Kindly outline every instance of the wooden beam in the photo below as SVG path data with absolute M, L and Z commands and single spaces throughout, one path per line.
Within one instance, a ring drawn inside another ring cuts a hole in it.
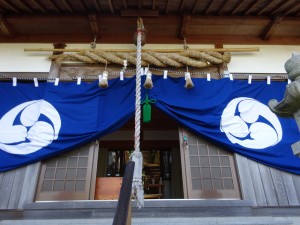
M 31 0 L 32 4 L 37 8 L 44 13 L 46 13 L 46 11 L 42 6 L 40 3 L 35 0 Z
M 275 32 L 276 28 L 279 26 L 282 21 L 284 17 L 280 16 L 275 17 L 272 21 L 271 21 L 262 35 L 262 38 L 265 40 L 269 40 L 274 32 Z
M 259 26 L 268 24 L 271 18 L 264 16 L 210 16 L 205 16 L 193 15 L 193 23 L 195 21 L 195 25 L 199 26 L 200 25 L 255 25 Z M 53 22 L 53 20 L 57 21 L 62 20 L 71 20 L 73 19 L 85 21 L 86 20 L 86 16 L 77 12 L 76 14 L 63 14 L 31 15 L 25 15 L 21 14 L 15 15 L 11 15 L 6 18 L 9 22 L 17 24 L 21 24 L 36 23 L 37 21 L 45 23 L 45 27 L 49 23 Z M 178 23 L 179 18 L 175 15 L 164 15 L 159 18 L 159 22 L 161 19 L 164 23 Z M 119 16 L 111 15 L 98 15 L 98 18 L 115 23 L 119 24 L 120 19 Z M 296 25 L 300 24 L 300 17 L 285 17 L 285 25 Z M 123 21 L 122 20 L 122 24 L 127 25 L 133 21 L 128 19 Z M 153 10 L 141 10 L 144 12 L 158 13 L 158 10 Z M 132 10 L 137 12 L 139 10 Z M 158 21 L 157 19 L 152 21 Z
M 264 40 L 259 36 L 254 35 L 249 36 L 233 35 L 204 35 L 206 36 L 198 35 L 193 35 L 189 34 L 188 39 L 189 44 L 209 44 L 214 43 L 233 44 L 242 45 L 242 44 L 251 45 L 300 45 L 300 38 L 296 36 L 275 36 L 268 40 Z M 52 35 L 46 34 L 35 34 L 33 35 L 20 35 L 12 37 L 0 36 L 0 42 L 3 43 L 53 43 L 57 42 L 74 43 L 91 43 L 91 38 L 89 34 L 78 34 L 70 36 L 69 34 L 56 34 Z M 147 44 L 182 44 L 182 40 L 179 39 L 178 36 L 170 35 L 164 35 L 158 34 L 147 37 Z M 125 44 L 132 43 L 132 34 L 128 35 L 123 35 L 120 39 L 120 36 L 111 34 L 101 37 L 101 43 L 118 44 Z
M 111 14 L 114 14 L 114 8 L 112 2 L 112 0 L 107 0 L 108 2 Z
M 164 9 L 166 15 L 167 14 L 168 14 L 171 0 L 167 0 L 165 10 Z
M 253 2 L 249 4 L 250 5 L 246 8 L 248 8 L 244 13 L 244 15 L 248 15 L 258 4 L 261 0 L 257 0 Z
M 206 8 L 204 12 L 205 15 L 207 15 L 211 7 L 214 2 L 214 0 L 211 0 Z
M 187 37 L 187 33 L 190 20 L 191 16 L 189 15 L 185 15 L 182 20 L 180 32 L 179 37 L 182 41 L 185 37 Z
M 25 52 L 29 51 L 42 52 L 48 52 L 46 51 L 55 52 L 79 52 L 83 50 L 87 50 L 93 52 L 93 51 L 100 52 L 134 52 L 137 50 L 133 49 L 127 49 L 129 50 L 123 49 L 69 49 L 61 48 L 57 49 L 49 48 L 25 48 L 24 50 Z M 223 44 L 217 44 L 216 43 L 215 48 L 209 49 L 193 49 L 191 50 L 200 51 L 207 51 L 226 52 L 248 52 L 259 51 L 259 47 L 245 48 L 222 48 Z M 182 52 L 187 50 L 181 49 L 144 49 L 141 51 L 146 52 L 165 52 L 169 53 L 176 52 Z
M 90 16 L 89 14 L 89 21 L 92 32 L 94 37 L 97 36 L 95 37 L 100 38 L 100 33 L 97 21 L 97 18 L 95 14 L 91 14 Z
M 199 4 L 201 0 L 197 0 L 194 5 L 192 10 L 192 14 L 196 14 L 195 13 L 197 10 Z
M 121 10 L 121 16 L 126 17 L 158 17 L 159 15 L 159 10 L 146 10 L 148 9 L 134 10 L 129 9 L 125 10 Z
M 9 37 L 13 36 L 13 33 L 10 28 L 6 21 L 3 17 L 4 16 L 0 15 L 0 30 L 2 31 L 5 36 Z
M 240 0 L 236 6 L 234 8 L 230 14 L 233 15 L 238 11 L 243 2 L 243 0 Z
M 2 6 L 3 7 L 8 8 L 8 9 L 13 11 L 17 13 L 19 13 L 19 10 L 18 10 L 10 4 L 5 1 L 7 0 L 0 0 L 0 2 Z

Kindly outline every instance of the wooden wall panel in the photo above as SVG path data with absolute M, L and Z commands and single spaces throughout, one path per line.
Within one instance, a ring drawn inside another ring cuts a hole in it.
M 299 201 L 296 190 L 294 182 L 292 176 L 292 174 L 286 172 L 282 172 L 281 171 L 284 184 L 285 187 L 288 200 L 290 206 L 297 206 L 299 205 Z
M 26 171 L 24 178 L 23 184 L 19 201 L 19 203 L 17 208 L 22 209 L 24 204 L 25 203 L 29 203 L 34 201 L 34 197 L 38 179 L 40 168 L 40 162 L 36 162 L 38 163 L 31 164 L 27 166 Z
M 274 184 L 276 195 L 277 195 L 278 203 L 279 206 L 287 206 L 289 205 L 285 188 L 283 181 L 283 180 L 282 176 L 281 171 L 278 170 L 273 168 L 270 168 L 271 174 Z
M 27 167 L 22 167 L 18 169 L 17 169 L 15 174 L 11 190 L 11 193 L 8 204 L 8 209 L 16 209 L 18 206 L 19 201 L 21 194 L 25 175 Z
M 258 163 L 239 155 L 236 154 L 237 170 L 240 176 L 240 184 L 243 194 L 243 199 L 252 201 L 253 206 L 274 207 L 278 206 L 280 207 L 285 206 L 300 206 L 300 176 L 289 173 Z
M 0 173 L 0 187 L 1 187 L 4 174 L 5 173 Z
M 0 209 L 19 209 L 23 207 L 23 202 L 33 202 L 33 198 L 35 191 L 36 185 L 36 181 L 39 171 L 39 166 L 38 168 L 39 163 L 31 164 L 31 165 L 12 170 L 6 172 L 0 173 Z
M 298 199 L 299 203 L 300 201 L 300 175 L 297 175 L 293 174 L 292 177 L 294 184 Z
M 0 194 L 1 192 L 0 199 L 0 209 L 5 209 L 8 207 L 9 201 L 11 194 L 13 184 L 15 175 L 17 170 L 13 170 L 5 172 L 4 171 L 3 176 L 2 183 L 0 189 Z
M 237 172 L 239 176 L 240 181 L 240 185 L 242 194 L 242 198 L 245 200 L 249 200 L 252 202 L 253 206 L 257 206 L 257 203 L 255 194 L 254 187 L 251 177 L 250 170 L 247 159 L 244 157 L 236 154 L 235 156 L 237 165 Z
M 276 193 L 270 170 L 270 167 L 266 166 L 262 164 L 259 164 L 260 176 L 261 176 L 262 184 L 264 188 L 266 200 L 267 200 L 267 205 L 265 206 L 276 206 L 278 205 L 278 201 L 276 197 Z M 260 205 L 263 206 L 265 205 Z
M 262 182 L 262 178 L 260 172 L 258 163 L 250 160 L 247 160 L 248 162 L 250 172 L 252 181 L 253 183 L 253 188 L 255 193 L 256 201 L 258 206 L 265 205 L 267 205 L 267 202 L 264 190 L 264 187 Z

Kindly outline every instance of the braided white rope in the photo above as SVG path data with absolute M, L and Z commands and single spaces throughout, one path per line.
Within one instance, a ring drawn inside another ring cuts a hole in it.
M 136 73 L 136 90 L 135 113 L 135 126 L 134 143 L 135 151 L 132 153 L 131 158 L 135 163 L 135 167 L 134 171 L 132 189 L 133 195 L 136 199 L 136 203 L 138 207 L 139 208 L 143 207 L 144 203 L 144 194 L 142 180 L 143 159 L 142 155 L 140 151 L 140 130 L 141 126 L 140 122 L 141 118 L 141 104 L 140 106 L 141 98 L 141 47 L 142 49 L 141 41 L 142 31 L 141 27 L 139 23 L 142 23 L 140 18 L 138 21 L 137 48 L 137 52 Z

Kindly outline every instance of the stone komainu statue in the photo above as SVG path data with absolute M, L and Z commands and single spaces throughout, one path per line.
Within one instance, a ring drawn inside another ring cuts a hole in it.
M 291 83 L 287 85 L 284 97 L 279 103 L 277 100 L 273 99 L 269 102 L 269 106 L 272 111 L 276 114 L 280 116 L 287 117 L 293 117 L 295 113 L 299 110 L 300 110 L 300 55 L 297 55 L 293 54 L 292 58 L 286 61 L 285 65 L 285 69 L 288 74 L 288 78 L 292 81 Z
M 294 117 L 298 125 L 300 131 L 300 55 L 293 54 L 291 58 L 285 62 L 285 69 L 288 74 L 288 78 L 293 82 L 287 85 L 284 97 L 280 102 L 274 99 L 270 100 L 268 104 L 271 110 L 276 114 L 283 117 Z M 299 141 L 291 145 L 294 155 L 300 156 L 300 141 Z

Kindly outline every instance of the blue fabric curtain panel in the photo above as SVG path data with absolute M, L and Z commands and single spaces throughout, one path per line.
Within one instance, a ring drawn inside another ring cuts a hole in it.
M 156 106 L 168 115 L 193 132 L 209 140 L 223 148 L 230 150 L 264 164 L 297 174 L 300 174 L 300 158 L 294 155 L 290 145 L 300 140 L 300 134 L 296 122 L 293 118 L 290 119 L 278 117 L 267 107 L 269 100 L 274 99 L 280 101 L 283 97 L 287 83 L 283 82 L 273 82 L 269 85 L 264 81 L 254 81 L 250 84 L 244 80 L 231 80 L 226 78 L 220 80 L 192 79 L 195 87 L 191 89 L 183 89 L 185 82 L 184 78 L 169 78 L 165 81 L 159 77 L 154 77 L 154 88 L 148 91 L 149 98 L 156 100 Z
M 69 150 L 117 130 L 123 125 L 134 115 L 135 101 L 135 77 L 121 81 L 117 79 L 109 80 L 109 87 L 105 89 L 98 88 L 98 82 L 88 83 L 83 82 L 79 85 L 74 82 L 60 82 L 57 87 L 52 83 L 40 83 L 37 88 L 31 83 L 20 83 L 14 88 L 10 82 L 0 82 L 0 94 L 7 97 L 0 98 L 0 171 L 10 170 L 33 162 L 48 158 L 61 152 Z M 194 88 L 190 89 L 184 89 L 185 82 L 184 78 L 169 78 L 165 79 L 161 76 L 152 76 L 154 87 L 150 90 L 142 89 L 142 101 L 147 91 L 150 99 L 156 100 L 154 105 L 189 130 L 215 143 L 221 147 L 265 164 L 300 175 L 300 158 L 294 155 L 290 146 L 300 139 L 297 125 L 294 119 L 282 118 L 278 117 L 269 110 L 267 104 L 270 99 L 282 100 L 284 94 L 286 83 L 282 82 L 272 82 L 270 86 L 264 81 L 253 81 L 251 85 L 246 81 L 225 79 L 208 81 L 205 79 L 193 78 Z
M 39 87 L 34 87 L 33 83 L 19 83 L 14 88 L 11 83 L 0 83 L 0 128 L 0 171 L 8 170 L 37 161 L 48 158 L 61 152 L 69 150 L 112 132 L 118 129 L 126 123 L 134 113 L 135 107 L 135 97 L 134 93 L 135 87 L 135 79 L 133 78 L 121 82 L 117 79 L 109 81 L 109 87 L 106 89 L 99 88 L 98 82 L 88 83 L 83 82 L 78 86 L 75 81 L 70 83 L 64 82 L 60 82 L 57 87 L 52 83 L 39 83 Z

